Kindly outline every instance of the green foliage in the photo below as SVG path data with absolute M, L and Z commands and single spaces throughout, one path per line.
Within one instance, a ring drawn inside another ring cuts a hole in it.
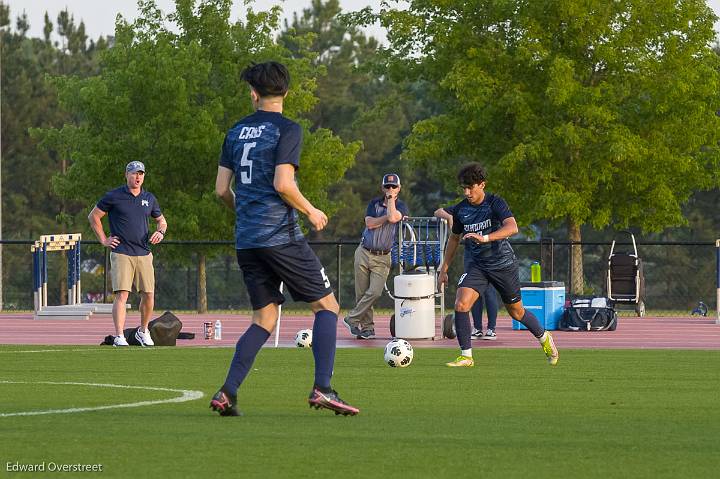
M 246 22 L 229 22 L 231 0 L 176 0 L 176 12 L 167 15 L 160 11 L 153 0 L 139 1 L 141 16 L 131 24 L 121 18 L 116 22 L 115 45 L 102 55 L 99 75 L 85 79 L 69 76 L 54 77 L 52 82 L 58 90 L 61 106 L 74 114 L 78 121 L 58 129 L 35 130 L 43 146 L 73 160 L 67 173 L 55 176 L 53 186 L 58 195 L 91 205 L 106 191 L 123 183 L 124 164 L 132 160 L 142 160 L 147 166 L 146 188 L 156 194 L 169 224 L 169 238 L 216 240 L 233 238 L 233 215 L 214 198 L 214 184 L 219 153 L 224 136 L 233 123 L 252 112 L 247 86 L 240 80 L 240 73 L 247 64 L 272 59 L 286 63 L 292 75 L 291 90 L 285 104 L 285 114 L 295 118 L 317 102 L 313 94 L 317 72 L 304 50 L 293 56 L 273 39 L 272 32 L 278 27 L 280 8 L 257 13 L 248 7 Z M 334 208 L 326 194 L 327 186 L 339 180 L 353 160 L 358 145 L 345 145 L 327 130 L 306 133 L 300 172 L 304 193 L 320 207 Z M 86 222 L 82 213 L 78 219 L 81 226 Z
M 489 188 L 506 196 L 522 225 L 544 219 L 559 224 L 625 227 L 632 225 L 650 232 L 685 223 L 681 207 L 694 191 L 720 187 L 718 144 L 720 139 L 718 57 L 711 49 L 715 17 L 704 1 L 672 2 L 594 1 L 543 2 L 509 1 L 417 0 L 406 10 L 384 8 L 377 16 L 364 12 L 354 18 L 358 21 L 378 20 L 389 29 L 388 70 L 395 77 L 425 79 L 432 85 L 432 96 L 443 103 L 444 112 L 415 124 L 403 157 L 455 186 L 454 173 L 462 162 L 479 161 L 490 169 Z
M 305 127 L 303 149 L 304 155 L 298 175 L 298 182 L 310 201 L 329 215 L 333 215 L 342 204 L 342 197 L 339 202 L 331 200 L 328 194 L 327 186 L 334 183 L 345 174 L 346 170 L 354 163 L 356 155 L 360 147 L 360 142 L 355 142 L 344 145 L 341 139 L 327 129 L 319 129 L 312 133 L 307 130 L 307 121 L 302 121 Z
M 302 115 L 310 121 L 310 129 L 327 128 L 346 141 L 354 141 L 359 148 L 356 162 L 347 172 L 343 181 L 332 188 L 328 193 L 342 204 L 338 213 L 328 225 L 327 234 L 336 237 L 357 237 L 362 230 L 364 213 L 368 200 L 380 193 L 380 181 L 383 174 L 389 171 L 398 171 L 402 176 L 404 185 L 410 185 L 415 172 L 403 170 L 399 157 L 403 138 L 409 132 L 416 110 L 414 97 L 408 94 L 407 85 L 389 81 L 378 63 L 380 46 L 376 39 L 367 36 L 357 27 L 347 23 L 337 0 L 312 0 L 310 7 L 294 15 L 292 22 L 286 24 L 279 41 L 296 55 L 301 55 L 304 48 L 312 52 L 313 63 L 322 74 L 318 76 L 316 93 L 319 101 L 314 108 Z M 407 201 L 410 188 L 406 187 L 401 195 Z
M 29 27 L 26 15 L 18 17 L 13 31 L 10 8 L 0 3 L 0 33 L 2 101 L 3 234 L 5 238 L 20 238 L 25 239 L 63 230 L 66 226 L 62 219 L 78 207 L 72 201 L 59 201 L 49 189 L 51 175 L 67 168 L 67 161 L 54 152 L 37 150 L 37 142 L 27 133 L 30 127 L 58 127 L 71 120 L 72 116 L 58 108 L 55 88 L 45 82 L 45 75 L 59 75 L 71 70 L 79 79 L 95 72 L 97 53 L 107 48 L 104 39 L 87 42 L 83 24 L 75 25 L 73 16 L 64 11 L 59 14 L 58 23 L 63 25 L 59 35 L 62 45 L 70 45 L 71 49 L 64 49 L 48 41 L 54 28 L 46 13 L 45 27 L 46 41 L 25 36 Z

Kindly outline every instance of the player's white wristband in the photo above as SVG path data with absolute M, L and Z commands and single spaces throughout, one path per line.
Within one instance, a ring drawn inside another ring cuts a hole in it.
M 490 241 L 488 235 L 483 235 L 482 238 L 483 242 L 487 243 L 488 242 Z

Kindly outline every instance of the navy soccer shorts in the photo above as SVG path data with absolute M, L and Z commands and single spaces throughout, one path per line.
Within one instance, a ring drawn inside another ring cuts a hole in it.
M 318 300 L 332 293 L 329 280 L 319 260 L 306 241 L 301 241 L 270 247 L 237 250 L 237 257 L 249 295 L 253 310 L 260 309 L 272 303 L 281 304 L 286 300 L 279 288 L 282 281 L 294 300 L 310 303 Z
M 521 301 L 519 274 L 519 267 L 517 261 L 513 261 L 511 264 L 504 268 L 496 270 L 485 270 L 477 265 L 472 261 L 468 261 L 465 266 L 465 271 L 458 281 L 458 287 L 465 287 L 474 289 L 482 296 L 488 284 L 492 284 L 499 293 L 504 304 L 512 304 Z

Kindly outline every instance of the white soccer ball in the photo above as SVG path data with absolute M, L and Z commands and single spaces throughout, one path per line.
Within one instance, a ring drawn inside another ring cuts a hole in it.
M 386 345 L 384 353 L 384 360 L 389 366 L 403 368 L 409 366 L 413 359 L 413 349 L 409 342 L 403 339 L 394 339 Z
M 303 329 L 298 331 L 295 337 L 295 343 L 297 347 L 304 348 L 312 348 L 312 329 Z

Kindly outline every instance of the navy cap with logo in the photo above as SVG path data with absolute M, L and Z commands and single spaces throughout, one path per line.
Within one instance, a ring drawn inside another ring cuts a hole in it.
M 126 173 L 132 173 L 140 171 L 144 173 L 145 171 L 145 166 L 142 162 L 138 161 L 133 161 L 129 163 L 128 163 L 126 167 Z
M 383 178 L 382 185 L 385 186 L 392 185 L 396 186 L 400 186 L 400 180 L 398 175 L 393 173 L 389 174 L 385 174 Z

